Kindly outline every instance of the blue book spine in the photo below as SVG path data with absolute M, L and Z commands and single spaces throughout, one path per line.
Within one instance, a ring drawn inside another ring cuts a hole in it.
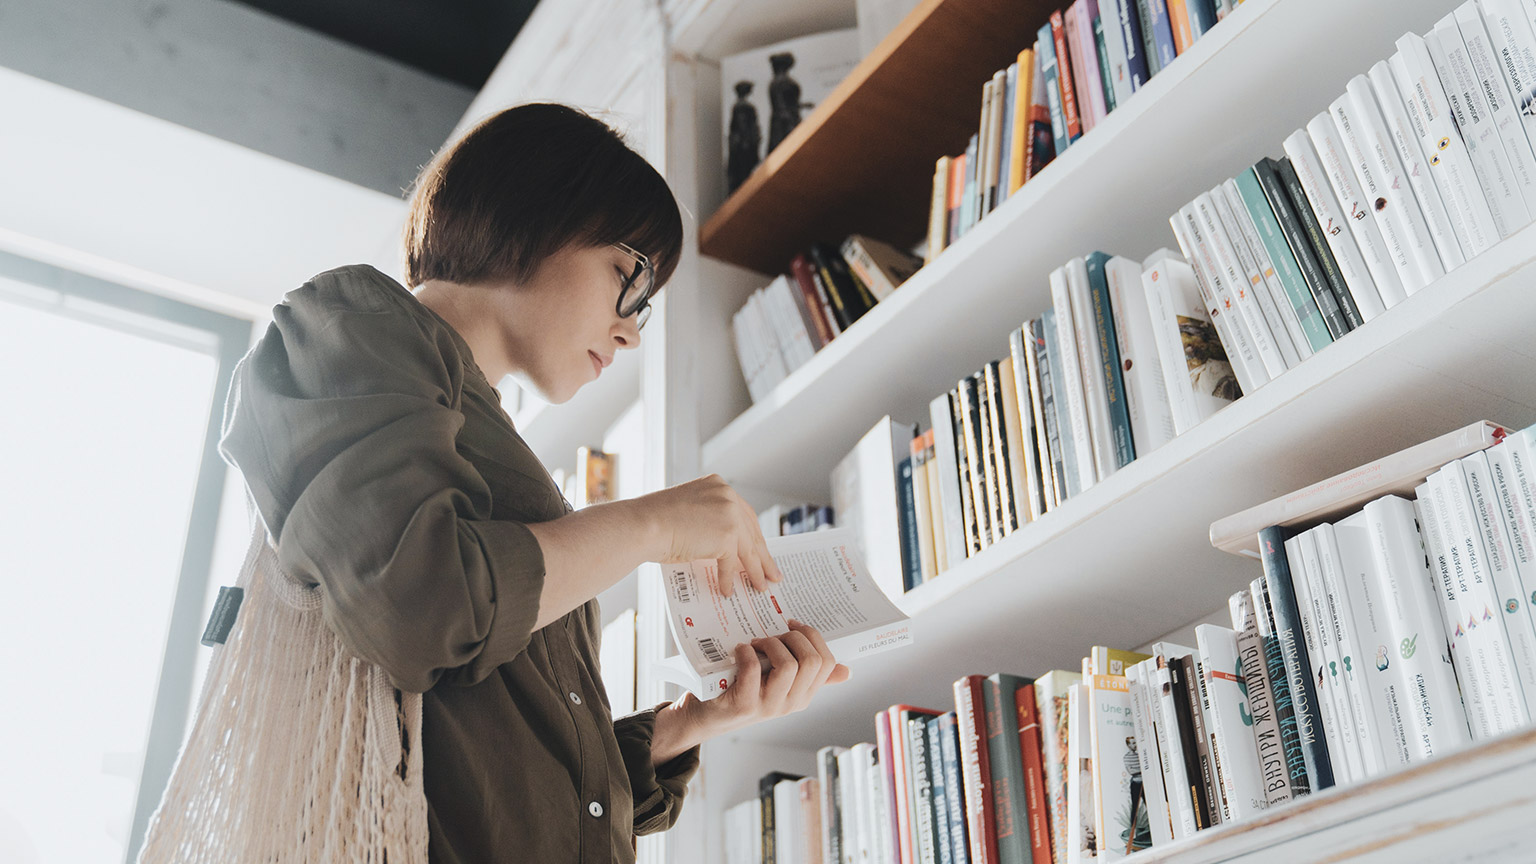
M 1214 0 L 1186 0 L 1186 5 L 1188 9 L 1193 39 L 1197 40 L 1218 22 Z
M 945 775 L 941 750 L 942 746 L 939 718 L 935 717 L 926 723 L 925 732 L 927 739 L 926 757 L 928 762 L 931 791 L 932 816 L 937 864 L 953 864 L 951 833 L 953 829 L 950 823 L 947 797 L 950 792 Z
M 950 791 L 945 795 L 951 829 L 950 838 L 952 864 L 970 864 L 968 829 L 965 817 L 959 751 L 957 716 L 952 710 L 940 716 L 936 722 L 940 738 L 940 752 L 945 788 Z
M 908 454 L 897 463 L 897 495 L 905 590 L 911 590 L 923 581 L 919 553 L 919 544 L 915 508 L 912 459 Z
M 1161 70 L 1163 62 L 1159 54 L 1155 32 L 1157 17 L 1154 7 L 1164 8 L 1159 0 L 1136 0 L 1138 14 L 1137 20 L 1149 77 L 1155 75 Z
M 1104 266 L 1112 257 L 1104 252 L 1093 252 L 1086 260 L 1094 317 L 1100 348 L 1099 367 L 1105 383 L 1116 454 L 1117 467 L 1124 467 L 1136 458 L 1134 443 L 1128 408 L 1114 314 Z
M 1110 64 L 1110 54 L 1107 46 L 1102 16 L 1095 14 L 1091 20 L 1091 28 L 1100 71 L 1100 87 L 1105 105 L 1106 113 L 1114 111 L 1118 107 L 1113 88 L 1113 71 Z
M 1066 481 L 1065 491 L 1081 489 L 1079 470 L 1074 447 L 1069 437 L 1071 428 L 1067 402 L 1062 396 L 1065 392 L 1064 377 L 1059 363 L 1051 362 L 1049 371 L 1057 421 L 1057 437 L 1050 442 Z M 1055 309 L 1048 309 L 1042 315 L 1041 319 L 1044 330 L 1045 348 L 1042 352 L 1042 360 L 1048 355 L 1053 358 L 1058 342 Z M 1046 370 L 1042 364 L 1040 374 L 1045 375 Z M 1066 500 L 1067 495 L 1063 494 L 1060 500 Z
M 1167 8 L 1165 0 L 1147 0 L 1154 20 L 1151 26 L 1156 49 L 1155 53 L 1159 61 L 1159 68 L 1165 67 L 1175 59 L 1177 51 L 1173 36 L 1172 24 Z M 1144 20 L 1143 27 L 1148 26 Z
M 1282 752 L 1284 756 L 1288 782 L 1293 798 L 1309 793 L 1306 764 L 1297 727 L 1283 656 L 1278 638 L 1273 635 L 1263 635 L 1261 641 L 1263 646 L 1266 671 L 1270 678 L 1274 697 L 1274 704 L 1281 735 Z
M 1051 119 L 1054 151 L 1057 156 L 1066 150 L 1070 144 L 1067 132 L 1060 92 L 1059 67 L 1056 56 L 1054 39 L 1050 24 L 1046 23 L 1037 33 L 1036 53 L 1039 59 L 1040 71 L 1046 93 L 1048 107 Z
M 1123 41 L 1125 45 L 1127 58 L 1127 70 L 1131 80 L 1132 91 L 1140 89 L 1150 77 L 1151 72 L 1148 65 L 1148 58 L 1139 17 L 1138 4 L 1135 0 L 1105 0 L 1115 3 L 1118 9 Z
M 1275 636 L 1280 646 L 1310 790 L 1316 791 L 1333 786 L 1335 781 L 1318 711 L 1317 696 L 1310 673 L 1311 663 L 1301 631 L 1300 616 L 1284 546 L 1285 534 L 1280 526 L 1272 526 L 1259 531 L 1258 543 L 1275 621 Z

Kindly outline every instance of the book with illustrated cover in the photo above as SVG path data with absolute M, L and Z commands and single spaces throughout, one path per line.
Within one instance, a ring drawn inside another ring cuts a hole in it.
M 1042 759 L 1050 821 L 1050 832 L 1054 861 L 1066 862 L 1068 853 L 1068 800 L 1067 780 L 1069 761 L 1070 710 L 1068 698 L 1070 686 L 1081 682 L 1081 674 L 1055 669 L 1036 679 L 1034 686 L 1042 740 Z
M 1200 295 L 1193 270 L 1177 254 L 1165 249 L 1153 253 L 1143 265 L 1142 287 L 1146 300 L 1160 368 L 1168 395 L 1176 432 L 1182 434 L 1240 396 L 1241 391 L 1225 350 Z
M 1252 393 L 1269 381 L 1269 373 L 1259 353 L 1246 319 L 1221 272 L 1210 245 L 1206 242 L 1194 202 L 1189 202 L 1169 219 L 1177 243 L 1194 272 L 1202 299 L 1244 393 Z
M 1134 727 L 1128 683 L 1124 675 L 1094 674 L 1087 679 L 1086 694 L 1089 721 L 1094 829 L 1099 860 L 1118 860 L 1132 852 L 1151 847 L 1151 824 Z

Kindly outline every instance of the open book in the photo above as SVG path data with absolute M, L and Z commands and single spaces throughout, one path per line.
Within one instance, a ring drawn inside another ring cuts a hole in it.
M 722 598 L 717 591 L 718 563 L 712 560 L 663 565 L 670 628 L 681 653 L 657 664 L 661 678 L 681 685 L 706 701 L 726 691 L 735 681 L 734 647 L 752 639 L 786 633 L 791 618 L 819 629 L 839 663 L 912 641 L 907 618 L 877 586 L 859 558 L 850 529 L 835 529 L 767 539 L 768 550 L 785 577 L 760 593 L 738 582 L 731 596 Z

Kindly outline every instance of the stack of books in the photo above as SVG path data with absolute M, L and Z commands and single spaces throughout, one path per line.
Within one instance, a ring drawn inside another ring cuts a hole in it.
M 810 504 L 802 504 L 793 506 L 774 505 L 758 513 L 759 523 L 765 537 L 787 536 L 835 527 L 833 508 L 829 506 Z
M 1397 52 L 1350 81 L 1345 92 L 1283 142 L 1284 158 L 1266 158 L 1187 203 L 1170 220 L 1179 245 L 1195 268 L 1204 301 L 1244 392 L 1251 392 L 1528 223 L 1536 209 L 1536 158 L 1527 133 L 1536 132 L 1536 34 L 1532 7 L 1517 0 L 1468 0 L 1424 35 L 1407 34 L 1397 41 Z
M 983 86 L 979 127 L 963 154 L 942 157 L 936 162 L 927 244 L 927 260 L 937 256 L 1112 111 L 1127 102 L 1135 92 L 1237 6 L 1242 0 L 1077 0 L 1065 9 L 1052 14 L 1033 45 L 1020 51 L 1016 62 L 997 72 Z
M 1536 709 L 1536 629 L 1529 604 L 1536 599 L 1536 427 L 1515 434 L 1482 421 L 1212 525 L 1213 543 L 1259 549 L 1264 574 L 1229 598 L 1230 626 L 1199 624 L 1191 647 L 1160 640 L 1139 653 L 1094 646 L 1077 671 L 1054 670 L 1034 678 L 1008 674 L 971 675 L 954 682 L 955 703 L 937 710 L 897 704 L 875 716 L 874 741 L 818 751 L 818 778 L 765 785 L 771 796 L 734 808 L 726 830 L 733 861 L 1070 864 L 1120 858 L 1140 849 L 1165 845 L 1332 786 L 1359 783 L 1529 725 Z M 1229 532 L 1275 516 L 1284 518 L 1239 542 Z M 780 827 L 769 844 L 767 824 Z
M 754 403 L 881 301 L 887 298 L 920 267 L 920 259 L 887 243 L 854 234 L 838 246 L 818 243 L 792 260 L 790 273 L 778 275 L 770 284 L 757 290 L 733 317 L 733 332 L 738 360 Z
M 1049 275 L 1053 306 L 1011 333 L 1007 353 L 931 400 L 927 427 L 882 419 L 833 473 L 833 504 L 856 530 L 865 560 L 893 596 L 921 584 L 1024 527 L 1237 398 L 1239 391 L 1197 292 L 1193 272 L 1176 253 L 1161 249 L 1142 263 L 1100 252 L 1073 259 Z

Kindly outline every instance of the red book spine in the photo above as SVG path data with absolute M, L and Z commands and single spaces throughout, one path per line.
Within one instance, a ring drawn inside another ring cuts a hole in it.
M 956 681 L 953 686 L 955 696 L 967 824 L 970 842 L 971 864 L 994 864 L 998 861 L 995 812 L 990 776 L 984 696 L 985 676 L 971 675 Z
M 1042 757 L 1042 741 L 1034 685 L 1030 684 L 1017 690 L 1015 695 L 1018 720 L 1018 726 L 1024 771 L 1026 803 L 1030 827 L 1031 848 L 1033 864 L 1053 864 L 1049 812 L 1045 791 Z
M 824 344 L 830 342 L 838 333 L 834 328 L 832 314 L 827 300 L 821 296 L 816 287 L 809 260 L 805 254 L 796 254 L 791 263 L 791 274 L 805 297 L 811 316 Z
M 1064 19 L 1059 9 L 1050 16 L 1052 35 L 1056 50 L 1059 86 L 1067 134 L 1069 141 L 1079 137 L 1083 130 L 1075 96 L 1070 55 L 1067 44 Z

